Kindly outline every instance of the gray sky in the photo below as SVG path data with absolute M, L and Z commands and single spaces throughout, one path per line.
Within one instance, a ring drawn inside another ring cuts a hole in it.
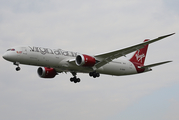
M 109 0 L 98 1 L 94 0 L 68 0 L 62 1 L 50 0 L 0 0 L 0 52 L 1 56 L 9 47 L 23 45 L 31 45 L 52 48 L 60 48 L 66 50 L 75 51 L 91 55 L 123 48 L 142 42 L 145 39 L 152 39 L 164 35 L 176 32 L 175 35 L 158 42 L 150 45 L 146 61 L 147 64 L 169 60 L 174 61 L 165 65 L 153 68 L 152 72 L 136 75 L 119 77 L 103 75 L 100 78 L 94 79 L 85 74 L 78 74 L 82 81 L 78 84 L 70 83 L 69 78 L 73 75 L 69 74 L 60 74 L 53 79 L 49 80 L 39 78 L 36 71 L 38 67 L 21 65 L 21 72 L 15 72 L 15 66 L 1 58 L 0 59 L 1 66 L 0 93 L 0 119 L 5 120 L 10 120 L 14 119 L 23 120 L 47 120 L 51 119 L 56 120 L 67 120 L 71 119 L 76 120 L 82 119 L 89 120 L 93 119 L 96 120 L 120 120 L 118 119 L 129 120 L 133 119 L 142 120 L 149 120 L 153 119 L 164 120 L 174 120 L 179 119 L 179 77 L 178 73 L 179 61 L 179 57 L 177 53 L 179 43 L 178 39 L 179 35 L 179 2 L 176 0 L 150 0 L 146 1 L 138 0 Z M 131 54 L 126 57 L 121 59 L 129 59 Z

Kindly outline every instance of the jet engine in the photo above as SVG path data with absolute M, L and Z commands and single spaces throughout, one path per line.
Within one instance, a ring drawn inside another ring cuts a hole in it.
M 39 67 L 37 71 L 38 75 L 42 78 L 54 78 L 57 74 L 58 73 L 54 70 L 56 69 L 45 67 Z
M 94 66 L 96 62 L 95 58 L 84 54 L 80 55 L 77 55 L 76 60 L 75 61 L 78 66 L 85 66 L 90 67 Z

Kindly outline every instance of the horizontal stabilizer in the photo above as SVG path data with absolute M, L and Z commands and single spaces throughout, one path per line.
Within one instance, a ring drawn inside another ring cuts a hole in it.
M 164 61 L 166 62 L 162 62 L 153 64 L 140 67 L 141 68 L 149 68 L 160 65 L 171 62 L 173 61 Z

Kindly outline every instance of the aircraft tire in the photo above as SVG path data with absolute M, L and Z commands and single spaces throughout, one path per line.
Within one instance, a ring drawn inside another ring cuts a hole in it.
M 98 73 L 96 73 L 96 77 L 99 77 L 101 75 Z
M 16 71 L 19 71 L 20 69 L 20 67 L 16 67 Z
M 73 82 L 74 82 L 74 78 L 70 78 L 70 81 Z
M 90 72 L 89 75 L 90 77 L 93 76 L 93 72 Z
M 81 81 L 80 78 L 77 78 L 77 82 L 80 82 Z
M 81 81 L 80 78 L 72 77 L 74 78 L 70 78 L 70 81 L 76 83 L 80 82 Z

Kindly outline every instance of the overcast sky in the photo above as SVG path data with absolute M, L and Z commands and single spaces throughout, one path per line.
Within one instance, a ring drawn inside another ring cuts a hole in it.
M 102 75 L 98 78 L 94 79 L 87 74 L 77 74 L 81 79 L 81 83 L 75 84 L 70 82 L 71 74 L 60 74 L 53 79 L 49 80 L 39 78 L 36 71 L 38 67 L 22 65 L 20 65 L 22 71 L 16 72 L 15 69 L 16 66 L 0 57 L 0 73 L 1 77 L 0 82 L 0 120 L 72 120 L 120 120 L 178 120 L 179 118 L 179 64 L 179 57 L 178 53 L 179 49 L 179 0 L 113 0 L 37 0 L 0 0 L 0 52 L 1 56 L 10 47 L 22 45 L 28 45 L 52 48 L 60 48 L 65 50 L 74 51 L 91 55 L 123 48 L 142 42 L 145 39 L 152 39 L 157 37 L 175 32 L 177 34 L 150 45 L 145 64 L 149 64 L 169 60 L 173 60 L 173 62 L 158 67 L 154 67 L 152 72 L 136 75 L 119 77 L 113 76 Z M 121 59 L 129 59 L 131 54 L 124 58 Z

